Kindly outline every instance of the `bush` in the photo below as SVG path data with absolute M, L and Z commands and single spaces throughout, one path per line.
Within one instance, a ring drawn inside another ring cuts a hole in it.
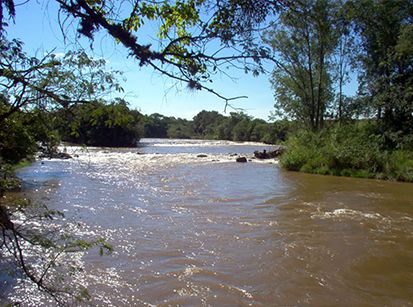
M 364 178 L 372 178 L 396 180 L 413 182 L 413 152 L 405 150 L 394 150 L 390 151 L 386 145 L 383 135 L 376 133 L 373 125 L 365 124 L 354 124 L 345 126 L 337 126 L 321 132 L 316 132 L 301 131 L 287 141 L 287 151 L 281 158 L 281 165 L 288 170 L 327 175 L 348 176 Z
M 397 150 L 388 155 L 388 159 L 386 159 L 385 169 L 385 173 L 388 174 L 388 179 L 391 179 L 401 181 L 413 182 L 413 153 L 408 151 Z
M 29 156 L 34 155 L 37 149 L 36 141 L 33 135 L 28 128 L 29 128 L 25 121 L 24 114 L 15 114 L 5 120 L 0 126 L 0 156 L 5 163 L 15 164 Z
M 309 168 L 302 169 L 306 163 L 312 160 L 315 150 L 314 146 L 316 145 L 315 142 L 316 135 L 305 131 L 299 131 L 296 135 L 292 137 L 288 140 L 287 145 L 288 150 L 282 157 L 280 161 L 282 166 L 289 170 L 296 171 L 311 172 Z

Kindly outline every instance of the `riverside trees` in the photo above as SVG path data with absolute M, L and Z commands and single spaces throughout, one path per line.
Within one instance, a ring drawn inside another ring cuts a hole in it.
M 122 90 L 115 77 L 119 72 L 107 72 L 104 68 L 104 60 L 95 60 L 89 57 L 84 51 L 69 52 L 60 59 L 52 52 L 39 59 L 35 57 L 28 56 L 23 50 L 23 43 L 18 40 L 9 41 L 4 37 L 0 35 L 0 119 L 1 133 L 0 152 L 5 163 L 17 163 L 21 159 L 31 154 L 38 148 L 34 144 L 39 141 L 47 148 L 52 148 L 57 139 L 52 130 L 52 118 L 46 113 L 58 109 L 64 109 L 69 113 L 74 106 L 88 103 L 101 101 L 108 92 Z
M 69 112 L 66 110 L 60 110 L 56 113 L 52 115 L 56 120 L 54 127 L 59 133 L 59 135 L 63 141 L 84 145 L 91 146 L 122 147 L 135 147 L 142 136 L 143 138 L 143 116 L 138 111 L 130 110 L 126 101 L 122 99 L 118 98 L 113 101 L 108 103 L 100 102 L 93 102 L 76 106 Z
M 390 145 L 394 146 L 401 141 L 393 138 L 397 135 L 407 135 L 413 133 L 413 48 L 413 1 L 409 0 L 403 1 L 396 0 L 392 1 L 379 1 L 366 0 L 349 2 L 349 13 L 354 29 L 360 40 L 361 51 L 356 54 L 356 59 L 361 66 L 360 83 L 360 94 L 367 106 L 371 114 L 375 116 L 382 127 L 382 131 L 386 136 Z
M 280 14 L 279 22 L 274 24 L 265 34 L 266 41 L 272 46 L 276 58 L 272 81 L 278 114 L 303 121 L 314 131 L 322 130 L 325 119 L 337 119 L 341 120 L 359 116 L 366 118 L 376 117 L 385 130 L 405 131 L 412 128 L 412 47 L 413 1 L 389 1 L 375 0 L 353 1 L 329 0 L 312 0 L 293 4 L 290 8 Z M 343 87 L 351 70 L 356 71 L 359 77 L 359 96 L 348 100 L 343 93 Z
M 282 164 L 289 169 L 326 174 L 347 175 L 413 181 L 413 144 L 412 140 L 413 124 L 412 100 L 413 77 L 412 70 L 413 64 L 412 43 L 413 1 L 393 1 L 375 0 L 355 1 L 315 0 L 296 4 L 293 8 L 281 14 L 281 24 L 267 34 L 267 38 L 280 59 L 273 74 L 272 80 L 276 98 L 276 106 L 282 114 L 306 123 L 313 133 L 299 133 L 289 141 L 289 151 L 282 160 Z M 359 94 L 347 99 L 342 95 L 346 72 L 344 68 L 350 63 L 359 76 Z M 327 119 L 329 125 L 322 125 Z
M 343 101 L 342 88 L 345 78 L 345 57 L 350 55 L 343 53 L 348 48 L 349 40 L 341 39 L 347 29 L 342 28 L 343 16 L 340 15 L 340 3 L 336 1 L 319 0 L 315 1 L 296 2 L 292 8 L 280 14 L 280 20 L 279 24 L 273 23 L 273 28 L 265 33 L 266 40 L 271 45 L 278 60 L 272 76 L 272 82 L 275 93 L 277 115 L 284 115 L 304 122 L 314 131 L 323 128 L 327 113 L 332 108 L 335 95 L 333 89 L 336 73 L 335 56 L 339 56 L 340 69 L 338 79 L 340 86 L 339 108 L 338 115 L 342 117 Z

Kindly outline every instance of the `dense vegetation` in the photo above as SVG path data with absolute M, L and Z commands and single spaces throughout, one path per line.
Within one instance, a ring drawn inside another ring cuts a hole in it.
M 92 146 L 135 147 L 140 138 L 172 138 L 207 139 L 241 141 L 253 141 L 269 143 L 274 143 L 285 141 L 287 134 L 292 131 L 293 123 L 285 121 L 278 121 L 274 123 L 268 123 L 261 119 L 254 119 L 244 113 L 231 112 L 229 116 L 225 116 L 215 111 L 201 111 L 191 120 L 165 116 L 158 114 L 144 115 L 135 110 L 130 110 L 125 101 L 121 100 L 110 104 L 96 103 L 77 106 L 69 111 L 61 110 L 55 113 L 48 114 L 54 124 L 53 128 L 56 137 L 65 142 Z
M 354 1 L 321 1 L 296 2 L 294 10 L 287 10 L 280 14 L 280 22 L 264 34 L 278 59 L 272 78 L 275 94 L 277 115 L 301 122 L 306 131 L 298 131 L 287 142 L 288 151 L 281 161 L 284 167 L 291 170 L 315 173 L 387 179 L 407 181 L 413 181 L 413 144 L 412 140 L 413 128 L 413 1 L 376 1 L 372 0 Z M 359 85 L 358 94 L 349 98 L 343 90 L 351 74 L 358 74 Z
M 113 102 L 108 103 L 96 102 L 83 105 L 78 105 L 69 110 L 60 110 L 50 115 L 54 120 L 54 127 L 63 141 L 90 146 L 127 147 L 135 147 L 142 136 L 142 115 L 138 112 L 134 110 L 130 110 L 126 102 L 122 99 L 118 99 Z
M 368 121 L 361 121 L 356 123 L 345 125 L 338 125 L 318 132 L 300 131 L 288 140 L 288 152 L 282 157 L 281 162 L 284 167 L 290 170 L 327 175 L 346 176 L 395 180 L 413 182 L 413 153 L 411 145 L 403 142 L 398 142 L 398 149 L 386 146 L 386 137 L 382 134 L 378 134 L 376 124 Z
M 215 111 L 201 111 L 191 120 L 177 119 L 173 117 L 166 117 L 159 114 L 154 114 L 144 117 L 144 137 L 150 137 L 183 138 L 210 139 L 221 140 L 244 141 L 252 141 L 270 143 L 274 144 L 285 140 L 288 133 L 293 129 L 294 123 L 286 121 L 277 121 L 273 123 L 269 123 L 261 119 L 255 119 L 242 112 L 231 112 L 229 116 L 225 116 Z

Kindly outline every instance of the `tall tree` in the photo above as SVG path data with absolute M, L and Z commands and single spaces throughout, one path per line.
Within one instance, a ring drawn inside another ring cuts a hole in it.
M 337 44 L 334 56 L 334 61 L 333 61 L 335 68 L 334 79 L 337 89 L 335 101 L 336 101 L 335 110 L 333 110 L 334 116 L 336 118 L 340 121 L 351 118 L 353 114 L 351 111 L 351 99 L 344 92 L 344 87 L 350 79 L 349 74 L 354 68 L 354 56 L 357 52 L 355 42 L 355 34 L 351 29 L 348 10 L 348 6 L 346 4 L 346 0 L 337 0 L 337 4 L 341 8 L 336 12 L 335 27 L 335 34 L 337 38 Z
M 332 56 L 337 45 L 337 36 L 335 32 L 335 18 L 338 7 L 335 2 L 324 0 L 311 0 L 313 1 L 298 2 L 290 9 L 280 14 L 280 24 L 273 24 L 273 29 L 265 34 L 266 40 L 273 48 L 276 60 L 276 67 L 273 73 L 272 82 L 275 92 L 276 107 L 280 114 L 306 122 L 314 130 L 322 128 L 328 106 L 332 99 Z
M 358 57 L 362 70 L 360 77 L 360 93 L 370 100 L 369 106 L 374 109 L 378 119 L 383 122 L 386 129 L 404 130 L 413 131 L 412 117 L 413 107 L 412 103 L 413 99 L 412 89 L 413 85 L 413 51 L 411 47 L 413 43 L 412 27 L 413 17 L 413 0 L 365 0 L 361 1 L 353 1 L 349 3 L 352 20 L 360 39 L 361 49 Z

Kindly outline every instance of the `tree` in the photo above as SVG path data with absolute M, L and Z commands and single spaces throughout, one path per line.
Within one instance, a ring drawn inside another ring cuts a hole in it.
M 183 119 L 177 118 L 179 119 L 171 118 L 170 119 L 167 131 L 168 138 L 187 139 L 188 139 L 192 138 L 194 133 L 193 132 L 192 126 L 190 121 Z
M 21 113 L 12 114 L 8 119 L 2 121 L 0 124 L 0 165 L 4 163 L 10 164 L 14 164 L 19 162 L 23 159 L 34 154 L 37 150 L 36 141 L 27 125 L 31 122 L 29 115 Z
M 249 140 L 258 142 L 267 141 L 265 139 L 270 132 L 270 126 L 272 126 L 265 121 L 261 119 L 255 119 L 251 121 L 251 131 Z
M 250 123 L 250 117 L 244 113 L 240 112 L 231 112 L 229 117 L 226 117 L 216 128 L 216 133 L 217 139 L 226 140 L 244 141 L 247 138 L 249 138 L 250 132 L 249 121 Z
M 223 121 L 224 117 L 224 116 L 215 111 L 206 111 L 204 110 L 200 112 L 193 118 L 193 126 L 194 132 L 198 135 L 203 138 L 207 137 L 212 138 L 214 135 L 215 129 L 218 124 Z
M 138 1 L 91 0 L 55 0 L 60 6 L 60 13 L 66 16 L 60 28 L 64 29 L 73 24 L 77 24 L 77 29 L 79 34 L 93 40 L 97 32 L 104 31 L 125 47 L 141 66 L 148 66 L 166 76 L 188 85 L 189 89 L 208 91 L 225 100 L 228 105 L 232 100 L 244 97 L 226 97 L 214 90 L 210 85 L 214 75 L 225 71 L 229 67 L 242 69 L 255 75 L 264 71 L 260 60 L 269 56 L 269 50 L 258 43 L 260 25 L 266 22 L 267 18 L 285 6 L 285 1 L 277 0 L 261 0 L 245 1 L 223 0 L 199 0 L 165 1 L 158 2 L 150 0 Z M 161 24 L 156 39 L 147 41 L 140 34 L 143 26 L 151 23 L 157 25 Z M 13 4 L 13 0 L 8 0 L 2 4 Z M 13 17 L 15 13 L 12 8 L 9 12 Z
M 41 58 L 28 56 L 23 50 L 23 43 L 18 40 L 9 41 L 1 35 L 0 40 L 0 125 L 3 131 L 12 131 L 16 133 L 1 133 L 0 138 L 0 150 L 7 162 L 17 163 L 21 159 L 33 153 L 37 150 L 36 142 L 40 142 L 42 147 L 48 150 L 53 150 L 58 140 L 52 126 L 52 118 L 46 118 L 48 112 L 58 109 L 64 109 L 68 112 L 79 104 L 86 104 L 92 101 L 99 101 L 110 92 L 122 90 L 117 81 L 116 76 L 120 73 L 116 71 L 107 72 L 104 68 L 106 62 L 101 59 L 92 59 L 82 50 L 75 52 L 68 52 L 60 59 L 52 51 Z M 10 160 L 5 156 L 14 156 L 14 161 Z
M 4 121 L 7 117 L 16 112 L 31 110 L 35 107 L 46 110 L 50 110 L 54 108 L 69 108 L 75 105 L 99 100 L 112 91 L 123 91 L 117 82 L 116 77 L 120 72 L 108 72 L 104 69 L 105 61 L 101 59 L 97 60 L 91 58 L 83 51 L 69 52 L 59 60 L 52 51 L 40 59 L 28 56 L 23 50 L 23 43 L 16 39 L 9 41 L 0 36 L 0 101 L 3 105 L 0 109 L 0 122 Z
M 361 48 L 358 59 L 362 69 L 360 76 L 360 93 L 369 101 L 368 105 L 374 112 L 379 121 L 383 124 L 383 128 L 401 132 L 404 134 L 413 132 L 412 117 L 413 107 L 412 103 L 413 95 L 411 88 L 413 87 L 413 51 L 411 47 L 413 43 L 412 27 L 413 15 L 413 1 L 407 0 L 383 1 L 364 0 L 362 1 L 352 1 L 348 4 L 355 31 L 359 34 Z
M 276 65 L 272 78 L 272 82 L 275 93 L 276 107 L 281 115 L 286 115 L 291 118 L 300 120 L 306 123 L 314 130 L 322 129 L 327 109 L 332 100 L 332 59 L 337 43 L 337 36 L 335 32 L 335 18 L 338 7 L 335 2 L 324 0 L 313 0 L 315 1 L 298 2 L 290 9 L 282 13 L 280 17 L 280 25 L 273 24 L 273 29 L 265 34 L 266 40 L 272 47 L 277 58 Z
M 344 94 L 344 86 L 349 80 L 349 73 L 354 69 L 354 61 L 357 51 L 355 41 L 355 35 L 350 26 L 350 21 L 347 4 L 345 5 L 346 1 L 339 0 L 337 3 L 340 7 L 335 16 L 335 32 L 337 39 L 337 46 L 334 55 L 333 65 L 335 73 L 334 79 L 337 86 L 336 103 L 333 113 L 335 113 L 335 117 L 341 122 L 347 119 L 352 119 L 352 103 L 354 100 Z
M 235 125 L 232 132 L 233 134 L 233 140 L 236 141 L 246 141 L 250 140 L 251 130 L 252 132 L 252 126 L 250 118 L 243 118 Z
M 135 147 L 143 134 L 143 130 L 142 115 L 138 112 L 133 112 L 129 109 L 126 101 L 119 98 L 108 104 L 103 102 L 80 105 L 72 109 L 70 115 L 69 119 L 61 121 L 56 127 L 60 132 L 64 141 L 67 141 L 92 146 L 121 147 Z M 66 128 L 70 127 L 69 132 Z
M 156 113 L 154 113 L 145 119 L 144 132 L 145 130 L 145 137 L 152 138 L 166 138 L 168 134 L 167 129 L 168 131 L 168 127 L 167 118 L 160 114 Z

